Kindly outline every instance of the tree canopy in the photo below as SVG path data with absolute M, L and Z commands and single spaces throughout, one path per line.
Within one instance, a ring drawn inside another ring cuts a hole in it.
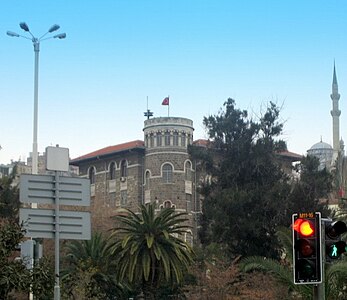
M 200 191 L 204 197 L 202 221 L 200 235 L 203 244 L 216 242 L 231 255 L 241 255 L 246 256 L 257 255 L 275 258 L 280 254 L 278 241 L 275 234 L 279 225 L 289 226 L 292 212 L 305 195 L 299 199 L 293 196 L 293 182 L 283 170 L 279 152 L 286 150 L 286 143 L 280 139 L 284 125 L 279 120 L 280 109 L 271 101 L 265 111 L 256 119 L 249 118 L 247 111 L 238 109 L 233 99 L 228 99 L 224 104 L 224 110 L 220 110 L 219 114 L 205 117 L 203 122 L 208 134 L 210 142 L 207 147 L 192 146 L 188 149 L 193 159 L 197 161 L 201 169 L 211 175 L 211 180 L 202 181 Z M 308 159 L 303 161 L 303 173 L 304 181 L 309 187 L 312 180 L 316 180 L 315 193 L 308 201 L 310 210 L 318 207 L 318 199 L 326 194 L 330 188 L 329 177 L 325 176 L 326 184 L 318 186 L 317 175 L 323 175 L 311 165 L 307 164 L 312 161 Z M 294 192 L 300 188 L 296 187 Z
M 19 191 L 17 186 L 14 182 L 15 176 L 15 168 L 13 172 L 8 176 L 3 176 L 0 180 L 0 218 L 14 219 L 17 218 L 20 204 L 19 199 Z
M 185 223 L 187 220 L 184 213 L 176 213 L 173 208 L 166 208 L 156 212 L 154 203 L 140 206 L 140 215 L 128 209 L 116 216 L 116 220 L 120 223 L 113 231 L 113 241 L 111 241 L 110 246 L 116 259 L 116 273 L 120 282 L 126 279 L 131 283 L 137 282 L 141 284 L 144 295 L 146 299 L 154 299 L 156 296 L 160 287 L 168 284 L 173 286 L 182 282 L 185 274 L 192 260 L 192 251 L 190 247 L 182 238 L 189 228 Z

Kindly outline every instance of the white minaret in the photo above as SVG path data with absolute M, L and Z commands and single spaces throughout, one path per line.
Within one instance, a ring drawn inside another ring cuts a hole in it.
M 334 64 L 333 78 L 332 87 L 332 93 L 330 96 L 332 100 L 332 107 L 331 114 L 333 122 L 333 146 L 334 154 L 336 155 L 340 150 L 340 136 L 339 119 L 341 112 L 339 109 L 339 103 L 340 95 L 338 92 L 338 87 L 336 73 L 335 66 L 335 62 Z

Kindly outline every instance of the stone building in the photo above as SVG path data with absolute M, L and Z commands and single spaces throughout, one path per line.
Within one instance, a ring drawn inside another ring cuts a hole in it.
M 188 212 L 189 224 L 192 229 L 185 237 L 186 241 L 192 244 L 197 236 L 197 227 L 196 222 L 201 210 L 200 199 L 196 192 L 196 176 L 194 166 L 188 155 L 188 145 L 193 143 L 193 123 L 190 119 L 175 117 L 161 117 L 144 120 L 144 141 L 138 140 L 101 149 L 72 160 L 71 164 L 79 167 L 80 176 L 90 178 L 91 184 L 91 200 L 92 226 L 93 230 L 104 231 L 113 226 L 112 216 L 116 214 L 118 208 L 122 207 L 136 210 L 140 204 L 155 203 L 158 210 L 168 207 L 174 207 L 177 212 Z

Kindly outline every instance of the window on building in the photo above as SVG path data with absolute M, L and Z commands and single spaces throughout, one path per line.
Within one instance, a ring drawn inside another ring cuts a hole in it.
M 152 133 L 150 136 L 150 147 L 153 148 L 154 146 L 154 136 Z
M 122 190 L 120 194 L 121 198 L 121 206 L 123 206 L 127 205 L 127 190 Z
M 114 180 L 116 177 L 116 166 L 115 162 L 111 162 L 109 166 L 109 178 L 110 180 Z
M 181 144 L 184 148 L 186 145 L 186 134 L 184 133 L 182 133 L 181 138 Z
M 186 194 L 186 212 L 189 213 L 192 211 L 192 195 L 190 194 Z
M 95 184 L 96 179 L 95 172 L 96 174 L 95 170 L 95 167 L 93 166 L 91 166 L 89 170 L 89 176 L 90 182 L 91 184 Z
M 122 160 L 121 163 L 120 170 L 121 168 L 121 177 L 126 177 L 128 176 L 127 171 L 127 162 L 126 160 Z
M 149 190 L 150 188 L 150 173 L 148 170 L 145 175 L 145 182 L 146 190 Z
M 176 208 L 175 204 L 174 206 L 170 200 L 165 200 L 167 201 L 163 201 L 165 202 L 159 206 L 160 210 L 163 210 L 165 208 L 173 208 L 175 209 Z
M 157 145 L 158 147 L 162 146 L 162 134 L 161 133 L 157 133 Z
M 168 164 L 164 164 L 162 168 L 162 172 L 163 182 L 166 183 L 171 183 L 172 181 L 172 176 L 173 170 L 172 165 L 167 163 Z
M 166 208 L 171 208 L 172 206 L 172 202 L 168 200 L 166 202 L 165 200 L 163 207 Z
M 165 140 L 165 146 L 169 146 L 170 144 L 170 132 L 166 131 L 168 132 L 165 132 L 165 136 L 164 134 Z
M 173 135 L 173 146 L 178 146 L 178 132 L 174 132 Z
M 185 180 L 190 181 L 192 180 L 191 162 L 189 161 L 188 160 L 185 164 Z

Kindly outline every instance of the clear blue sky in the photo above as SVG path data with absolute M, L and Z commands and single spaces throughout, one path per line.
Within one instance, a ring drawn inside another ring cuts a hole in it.
M 70 156 L 74 158 L 100 148 L 137 139 L 143 139 L 143 121 L 147 95 L 150 108 L 156 117 L 167 115 L 167 107 L 160 105 L 163 98 L 170 95 L 170 116 L 186 117 L 194 120 L 195 138 L 207 138 L 202 123 L 204 116 L 217 113 L 228 97 L 235 98 L 238 107 L 258 114 L 261 107 L 271 100 L 283 105 L 281 115 L 285 123 L 283 139 L 287 142 L 290 151 L 302 154 L 322 137 L 325 142 L 332 143 L 331 102 L 330 98 L 334 58 L 336 63 L 342 113 L 340 119 L 340 133 L 347 143 L 347 2 L 343 0 L 276 0 L 272 1 L 244 0 L 240 1 L 226 0 L 94 0 L 30 1 L 4 0 L 0 2 L 0 79 L 1 128 L 0 139 L 0 163 L 7 163 L 11 160 L 26 159 L 32 147 L 34 51 L 31 41 L 7 36 L 7 30 L 25 34 L 17 25 L 24 20 L 36 36 L 41 36 L 53 24 L 57 23 L 68 36 L 65 40 L 52 39 L 41 43 L 39 77 L 39 128 L 38 137 L 39 151 L 43 152 L 46 146 L 59 144 L 70 149 Z

